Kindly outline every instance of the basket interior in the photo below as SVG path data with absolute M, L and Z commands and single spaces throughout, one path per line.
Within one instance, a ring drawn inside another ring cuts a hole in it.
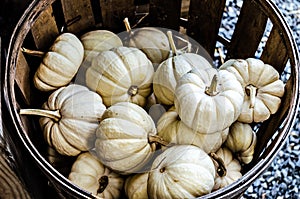
M 265 158 L 268 154 L 286 135 L 285 126 L 293 110 L 297 87 L 297 73 L 295 56 L 289 40 L 288 31 L 282 24 L 277 15 L 268 5 L 268 1 L 256 0 L 245 0 L 236 17 L 235 27 L 227 29 L 220 29 L 226 25 L 222 18 L 229 6 L 225 0 L 212 0 L 208 1 L 198 0 L 116 0 L 112 1 L 102 0 L 82 0 L 78 1 L 70 0 L 51 1 L 39 1 L 35 6 L 37 11 L 31 16 L 31 22 L 25 23 L 24 28 L 28 30 L 28 34 L 19 36 L 21 40 L 20 45 L 28 48 L 46 51 L 61 32 L 72 32 L 78 36 L 90 30 L 105 29 L 118 33 L 126 30 L 122 20 L 127 16 L 132 24 L 136 24 L 136 27 L 150 26 L 161 27 L 184 32 L 203 46 L 214 60 L 218 67 L 222 62 L 232 58 L 239 58 L 258 57 L 263 61 L 274 66 L 281 75 L 283 80 L 286 84 L 286 91 L 280 108 L 277 113 L 264 123 L 255 125 L 258 141 L 253 162 L 242 171 L 246 173 L 261 160 Z M 39 108 L 47 99 L 50 93 L 45 93 L 37 90 L 34 86 L 32 80 L 34 73 L 39 65 L 40 59 L 31 57 L 18 51 L 15 72 L 13 77 L 15 94 L 14 108 Z M 45 148 L 41 131 L 38 125 L 38 118 L 21 116 L 21 120 L 26 133 L 42 155 L 49 158 L 54 167 L 59 169 L 64 174 L 68 174 L 68 167 L 74 159 L 70 158 L 70 164 L 66 165 L 64 157 L 60 157 L 51 149 Z M 232 33 L 229 38 L 224 37 L 223 31 L 231 31 Z M 60 158 L 64 159 L 64 164 L 59 163 Z M 219 52 L 220 48 L 225 55 L 221 56 Z

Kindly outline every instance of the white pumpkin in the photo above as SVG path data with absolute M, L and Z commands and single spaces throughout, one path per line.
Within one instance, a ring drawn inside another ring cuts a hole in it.
M 279 78 L 279 74 L 273 66 L 266 64 L 262 61 L 258 59 L 254 58 L 249 58 L 245 60 L 243 59 L 233 59 L 229 60 L 222 65 L 219 69 L 229 71 L 234 74 L 243 87 L 245 93 L 245 97 L 241 113 L 238 119 L 238 121 L 246 123 L 258 122 L 262 122 L 268 119 L 270 115 L 276 113 L 281 103 L 281 98 L 284 94 L 284 84 Z
M 86 152 L 79 155 L 73 164 L 69 175 L 68 179 L 75 184 L 85 190 L 100 198 L 110 199 L 114 199 L 121 198 L 123 189 L 124 181 L 124 177 L 114 172 L 107 168 L 98 160 L 96 156 L 89 152 Z
M 143 173 L 140 173 L 134 174 L 126 178 L 124 188 L 125 193 L 128 199 L 148 199 L 147 187 L 148 181 L 148 177 L 149 173 L 147 172 Z
M 195 198 L 210 193 L 214 185 L 215 170 L 214 165 L 210 157 L 202 150 L 196 146 L 188 145 L 176 145 L 167 149 L 155 159 L 149 172 L 148 187 L 148 196 L 152 199 L 158 199 L 165 198 L 163 199 L 184 198 Z
M 167 142 L 174 144 L 191 144 L 197 146 L 203 150 L 207 153 L 214 152 L 218 150 L 227 138 L 228 133 L 230 128 L 228 128 L 222 131 L 209 134 L 205 133 L 199 133 L 185 125 L 181 120 L 173 105 L 168 111 L 164 113 L 158 121 L 157 126 L 157 132 L 159 136 Z
M 242 86 L 232 73 L 225 70 L 219 70 L 213 69 L 201 70 L 202 71 L 194 70 L 185 74 L 178 82 L 175 91 L 175 107 L 181 119 L 187 126 L 200 133 L 213 133 L 221 131 L 229 127 L 238 117 L 240 115 L 244 97 L 244 92 Z
M 232 153 L 228 148 L 224 147 L 222 147 L 217 151 L 213 157 L 216 169 L 215 184 L 213 189 L 216 190 L 224 187 L 233 183 L 242 177 L 241 170 L 241 166 L 238 160 L 234 158 Z

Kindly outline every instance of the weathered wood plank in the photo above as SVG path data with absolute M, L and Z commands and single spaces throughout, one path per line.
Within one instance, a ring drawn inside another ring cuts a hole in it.
M 85 30 L 94 27 L 95 23 L 93 12 L 90 0 L 83 0 L 79 1 L 69 0 L 61 0 L 61 3 L 64 15 L 65 21 L 65 26 L 64 28 L 69 32 L 75 33 L 80 33 Z
M 197 41 L 207 50 L 209 54 L 213 57 L 214 52 L 218 34 L 226 1 L 224 0 L 211 0 L 207 1 L 199 0 L 190 0 L 189 15 L 188 21 L 187 34 Z
M 245 0 L 241 9 L 240 13 L 234 32 L 232 36 L 231 42 L 227 53 L 226 60 L 233 58 L 239 58 L 243 59 L 251 57 L 254 57 L 255 53 L 256 52 L 262 37 L 264 33 L 268 18 L 265 14 L 260 8 L 254 0 Z
M 31 32 L 37 49 L 44 50 L 48 49 L 59 33 L 55 19 L 53 15 L 53 10 L 51 6 L 50 6 L 43 12 L 42 12 L 33 25 L 31 29 Z
M 2 113 L 2 104 L 0 100 L 0 182 L 1 180 L 0 187 L 0 198 L 13 198 L 24 199 L 28 199 L 31 197 L 30 196 L 17 175 L 9 164 L 7 160 L 8 159 L 6 151 L 6 143 L 4 133 L 4 121 L 1 119 L 5 116 Z M 1 36 L 0 38 L 0 66 L 1 68 L 2 60 L 2 55 Z M 2 99 L 2 92 L 0 94 L 0 99 Z M 2 91 L 2 86 L 2 84 L 0 87 Z
M 283 40 L 281 31 L 275 26 L 273 26 L 273 27 L 270 34 L 268 39 L 261 56 L 260 59 L 276 68 L 279 73 L 283 72 L 284 69 L 286 65 L 286 63 L 288 59 L 288 54 L 287 49 Z
M 150 0 L 149 18 L 152 26 L 153 26 L 172 29 L 178 31 L 179 31 L 180 18 L 181 14 L 181 5 L 182 1 L 180 0 L 171 0 L 173 1 L 165 0 Z
M 22 94 L 23 100 L 24 98 L 25 103 L 29 105 L 31 102 L 30 89 L 30 77 L 29 79 L 30 73 L 30 68 L 22 52 L 19 52 L 19 53 L 16 66 L 16 71 L 15 80 Z

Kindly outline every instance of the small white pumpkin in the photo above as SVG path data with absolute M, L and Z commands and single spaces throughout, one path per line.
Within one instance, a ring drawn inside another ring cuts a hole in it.
M 221 147 L 216 153 L 212 155 L 212 159 L 214 160 L 215 167 L 216 169 L 215 184 L 213 189 L 216 190 L 224 187 L 231 184 L 236 181 L 242 177 L 241 170 L 241 166 L 238 160 L 234 158 L 232 152 L 228 149 L 225 147 Z
M 103 119 L 100 123 L 96 133 L 97 138 L 95 144 L 96 151 L 99 158 L 103 164 L 115 171 L 122 174 L 130 174 L 145 171 L 149 165 L 148 165 L 156 149 L 156 145 L 152 142 L 151 138 L 156 136 L 156 130 L 154 122 L 144 109 L 134 103 L 126 102 L 119 102 L 109 107 L 103 115 Z
M 34 75 L 33 81 L 36 88 L 42 91 L 52 91 L 60 87 L 65 86 L 70 83 L 73 78 L 76 74 L 83 60 L 83 56 L 84 52 L 83 46 L 81 42 L 74 34 L 70 33 L 63 33 L 57 37 L 53 44 L 50 48 L 48 52 L 44 55 L 43 59 Z
M 252 130 L 251 126 L 246 123 L 236 122 L 231 125 L 229 129 L 229 133 L 227 139 L 224 144 L 224 145 L 232 151 L 242 163 L 247 164 L 248 164 L 252 161 L 257 141 L 256 133 Z
M 215 170 L 213 161 L 204 151 L 197 147 L 192 145 L 175 145 L 169 148 L 168 148 L 154 160 L 149 174 L 148 185 L 148 194 L 149 198 L 154 199 L 195 198 L 210 193 L 214 185 Z
M 284 84 L 279 78 L 279 74 L 273 66 L 266 64 L 262 61 L 258 59 L 254 58 L 249 58 L 245 60 L 243 59 L 233 59 L 229 60 L 222 65 L 219 69 L 229 71 L 234 74 L 243 87 L 245 93 L 245 97 L 241 113 L 238 119 L 238 121 L 246 123 L 258 122 L 262 122 L 268 119 L 270 115 L 276 113 L 281 103 L 281 98 L 284 94 Z
M 193 53 L 179 53 L 177 50 L 173 40 L 171 31 L 167 32 L 172 49 L 172 56 L 167 59 L 160 64 L 154 74 L 153 79 L 153 91 L 159 102 L 166 105 L 174 105 L 174 96 L 175 88 L 179 79 L 186 73 L 190 71 L 195 68 L 199 70 L 204 70 L 213 67 L 205 58 L 200 55 Z
M 124 18 L 124 22 L 128 35 L 128 37 L 124 42 L 126 46 L 133 47 L 137 48 L 143 51 L 154 65 L 161 63 L 163 61 L 168 58 L 170 49 L 170 45 L 169 44 L 168 39 L 164 32 L 157 28 L 153 27 L 146 27 L 131 29 L 130 22 L 129 24 L 128 18 Z
M 124 186 L 124 190 L 126 195 L 128 199 L 148 199 L 148 195 L 147 190 L 148 179 L 149 173 L 147 172 L 143 173 L 134 174 L 126 178 Z
M 168 111 L 164 113 L 158 121 L 157 126 L 157 132 L 159 136 L 167 142 L 174 144 L 191 144 L 197 146 L 203 150 L 207 153 L 214 152 L 218 150 L 227 138 L 228 132 L 229 132 L 229 128 L 222 131 L 209 134 L 205 133 L 199 133 L 185 125 L 181 120 L 173 105 Z
M 74 84 L 70 84 L 55 91 L 50 95 L 47 101 L 43 104 L 42 109 L 20 109 L 20 115 L 38 115 L 42 116 L 39 121 L 43 131 L 44 137 L 47 143 L 61 154 L 63 155 L 74 156 L 78 155 L 81 151 L 86 151 L 94 147 L 95 133 L 101 119 L 102 115 L 106 109 L 106 108 L 102 102 L 102 98 L 96 93 L 83 86 Z
M 152 64 L 143 52 L 136 48 L 122 47 L 117 47 L 99 54 L 94 58 L 91 65 L 86 72 L 86 84 L 91 90 L 95 91 L 101 95 L 106 106 L 110 106 L 118 102 L 128 101 L 129 102 L 135 103 L 141 106 L 145 106 L 147 100 L 145 99 L 151 94 L 152 88 L 152 82 L 154 70 Z
M 242 86 L 232 73 L 225 70 L 217 70 L 212 68 L 205 70 L 193 70 L 190 72 L 185 74 L 178 82 L 175 91 L 175 107 L 181 119 L 187 126 L 200 133 L 213 133 L 222 131 L 230 126 L 238 117 L 240 115 L 244 97 L 244 92 Z
M 109 50 L 115 47 L 123 46 L 123 44 L 120 38 L 114 33 L 108 30 L 94 30 L 86 33 L 81 36 L 80 39 L 83 45 L 84 49 L 84 57 L 85 61 L 91 62 L 94 57 L 95 57 L 101 52 Z
M 89 152 L 85 152 L 80 154 L 75 161 L 72 166 L 71 170 L 69 174 L 68 179 L 76 185 L 98 197 L 98 198 L 113 199 L 121 198 L 123 189 L 124 181 L 124 177 L 114 172 L 107 168 L 98 160 L 96 156 Z

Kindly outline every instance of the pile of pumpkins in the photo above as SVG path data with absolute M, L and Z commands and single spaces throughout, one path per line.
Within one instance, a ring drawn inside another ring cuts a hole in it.
M 256 135 L 250 124 L 263 122 L 278 110 L 285 88 L 276 69 L 256 58 L 240 59 L 230 59 L 217 68 L 202 55 L 188 50 L 177 49 L 171 29 L 166 31 L 151 27 L 132 29 L 125 18 L 126 31 L 123 38 L 108 30 L 94 30 L 83 34 L 80 38 L 71 33 L 63 33 L 58 36 L 47 53 L 41 53 L 42 60 L 34 76 L 33 81 L 36 88 L 49 94 L 49 98 L 40 109 L 20 109 L 20 115 L 40 115 L 39 121 L 46 142 L 60 154 L 77 158 L 73 164 L 68 176 L 69 180 L 92 194 L 95 198 L 120 198 L 125 194 L 128 199 L 143 198 L 194 198 L 207 194 L 237 181 L 242 175 L 242 166 L 252 161 L 256 143 Z M 24 52 L 31 53 L 24 48 Z

